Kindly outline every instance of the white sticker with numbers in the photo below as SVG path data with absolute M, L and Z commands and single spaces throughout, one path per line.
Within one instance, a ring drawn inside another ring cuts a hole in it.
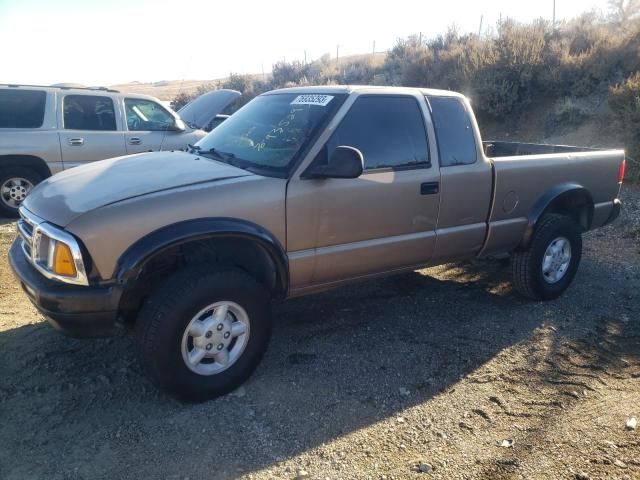
M 325 106 L 334 98 L 332 95 L 312 94 L 304 94 L 296 97 L 291 103 L 291 105 L 312 105 Z

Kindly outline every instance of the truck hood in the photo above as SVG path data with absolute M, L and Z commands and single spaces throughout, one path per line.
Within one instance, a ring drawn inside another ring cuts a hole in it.
M 205 93 L 188 103 L 177 112 L 181 119 L 193 128 L 204 129 L 219 114 L 223 112 L 223 110 L 242 95 L 239 91 L 227 89 L 221 89 Z
M 245 176 L 253 175 L 247 171 L 207 158 L 184 152 L 165 152 L 144 153 L 94 162 L 65 171 L 53 176 L 36 186 L 23 202 L 24 207 L 38 216 L 58 226 L 65 227 L 76 217 L 94 209 L 131 198 L 165 190 L 206 182 L 219 182 Z

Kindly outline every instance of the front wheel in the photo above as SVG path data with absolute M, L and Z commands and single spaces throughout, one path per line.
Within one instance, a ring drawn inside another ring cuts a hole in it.
M 533 235 L 529 249 L 525 251 L 515 252 L 511 258 L 513 285 L 516 290 L 527 297 L 538 300 L 548 300 L 557 298 L 569 287 L 577 271 L 581 259 L 582 245 L 581 230 L 574 220 L 566 216 L 553 214 L 548 214 L 541 219 Z
M 143 368 L 157 386 L 187 400 L 201 401 L 227 393 L 241 385 L 251 374 L 259 363 L 268 344 L 271 329 L 270 314 L 270 296 L 264 287 L 245 273 L 237 270 L 216 271 L 198 268 L 179 272 L 169 279 L 165 284 L 150 295 L 142 309 L 136 327 L 140 357 Z

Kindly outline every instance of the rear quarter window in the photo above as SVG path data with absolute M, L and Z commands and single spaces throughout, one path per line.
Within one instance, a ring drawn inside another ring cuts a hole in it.
M 428 100 L 436 132 L 441 167 L 472 164 L 477 161 L 476 141 L 471 121 L 464 105 L 458 97 L 439 97 L 429 96 Z
M 66 95 L 64 99 L 64 129 L 96 131 L 116 131 L 115 111 L 113 101 L 110 97 L 102 96 L 80 95 Z
M 10 89 L 0 89 L 0 128 L 40 128 L 43 124 L 46 100 L 46 92 L 36 90 Z

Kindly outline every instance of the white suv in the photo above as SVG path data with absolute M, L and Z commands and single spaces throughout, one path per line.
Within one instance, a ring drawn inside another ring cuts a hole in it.
M 240 96 L 239 92 L 231 90 L 218 90 L 202 95 L 176 113 L 153 97 L 135 94 L 125 94 L 106 88 L 86 88 L 59 86 L 0 85 L 0 216 L 17 217 L 17 208 L 33 186 L 45 178 L 62 170 L 92 161 L 149 151 L 184 149 L 206 135 L 205 128 L 232 102 Z

